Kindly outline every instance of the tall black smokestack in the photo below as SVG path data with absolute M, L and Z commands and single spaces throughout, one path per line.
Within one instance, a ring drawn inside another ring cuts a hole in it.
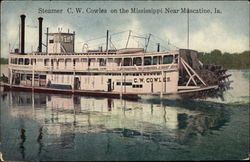
M 21 50 L 20 48 L 21 54 L 23 54 L 25 53 L 25 17 L 27 16 L 24 15 L 19 16 L 21 17 L 21 48 L 20 46 Z
M 39 24 L 39 39 L 38 52 L 42 52 L 42 24 L 43 18 L 41 17 L 38 18 Z

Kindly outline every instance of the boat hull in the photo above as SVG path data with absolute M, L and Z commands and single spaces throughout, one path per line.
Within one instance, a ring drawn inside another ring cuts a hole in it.
M 4 83 L 0 84 L 3 88 L 4 86 L 4 91 L 19 91 L 30 92 L 43 93 L 58 94 L 79 95 L 88 96 L 99 97 L 118 98 L 129 99 L 150 98 L 158 97 L 165 98 L 173 97 L 175 98 L 179 97 L 200 98 L 208 95 L 218 90 L 218 86 L 211 86 L 200 88 L 193 89 L 189 90 L 181 90 L 176 93 L 167 93 L 163 94 L 157 93 L 140 93 L 142 94 L 136 93 L 123 93 L 123 94 L 115 92 L 94 91 L 74 90 L 56 89 L 52 88 L 38 87 L 28 87 L 17 85 L 12 85 Z

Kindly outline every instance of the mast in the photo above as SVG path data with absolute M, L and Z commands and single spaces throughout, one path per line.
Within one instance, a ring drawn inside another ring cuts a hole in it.
M 160 43 L 157 43 L 157 52 L 160 52 Z
M 18 29 L 19 33 L 18 32 L 19 36 L 18 34 L 19 41 L 19 46 L 18 44 L 19 48 L 19 53 L 20 51 L 20 47 L 21 49 L 20 42 L 20 22 L 19 25 L 19 29 L 18 27 L 19 31 Z
M 129 30 L 129 35 L 127 41 L 125 49 L 126 48 L 127 48 L 129 41 L 131 33 L 131 30 Z
M 49 28 L 47 26 L 46 39 L 46 53 L 48 53 L 48 36 Z
M 106 41 L 106 53 L 108 53 L 108 44 L 109 38 L 108 40 L 109 36 L 109 30 L 107 30 Z
M 146 53 L 147 49 L 151 35 L 151 33 L 150 33 L 145 47 L 145 51 Z
M 109 49 L 113 48 L 111 46 L 112 41 L 111 43 L 111 35 L 109 38 Z
M 73 31 L 73 52 L 75 52 L 75 31 Z
M 187 49 L 189 49 L 189 9 L 188 7 L 187 14 Z

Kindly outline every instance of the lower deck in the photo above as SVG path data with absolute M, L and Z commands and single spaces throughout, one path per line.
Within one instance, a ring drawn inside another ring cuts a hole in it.
M 35 92 L 39 93 L 56 94 L 66 94 L 73 95 L 71 94 L 89 96 L 98 97 L 119 98 L 134 100 L 141 98 L 150 98 L 159 97 L 163 98 L 168 97 L 166 98 L 172 97 L 176 98 L 177 97 L 191 97 L 200 98 L 208 96 L 208 95 L 216 93 L 218 89 L 218 86 L 210 86 L 191 89 L 184 89 L 180 87 L 180 89 L 178 89 L 178 92 L 172 93 L 163 93 L 165 94 L 159 93 L 127 93 L 108 92 L 100 91 L 96 91 L 90 90 L 92 91 L 84 90 L 79 90 L 59 89 L 44 87 L 29 87 L 22 85 L 11 85 L 7 83 L 1 83 L 0 81 L 0 86 L 4 87 L 4 90 L 9 91 L 7 90 L 16 91 L 20 91 Z
M 127 72 L 113 73 L 73 73 L 73 74 L 65 72 L 61 73 L 43 72 L 21 71 L 15 70 L 11 70 L 10 75 L 11 85 L 15 86 L 28 87 L 33 87 L 49 88 L 63 90 L 85 91 L 112 92 L 120 94 L 120 93 L 124 94 L 128 93 L 143 94 L 151 93 L 152 94 L 177 93 L 178 89 L 179 72 L 176 70 L 163 71 L 151 72 L 145 72 L 131 73 Z

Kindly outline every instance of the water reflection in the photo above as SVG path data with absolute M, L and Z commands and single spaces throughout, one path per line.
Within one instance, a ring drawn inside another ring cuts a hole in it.
M 147 142 L 152 142 L 158 145 L 165 145 L 173 148 L 180 147 L 183 143 L 188 143 L 191 137 L 202 136 L 210 129 L 218 129 L 226 123 L 229 119 L 229 115 L 225 108 L 225 104 L 214 103 L 206 101 L 182 100 L 149 100 L 147 102 L 136 102 L 116 99 L 98 98 L 99 99 L 79 96 L 38 94 L 35 93 L 14 92 L 7 93 L 10 101 L 10 115 L 16 118 L 27 118 L 39 123 L 40 127 L 37 131 L 36 139 L 38 146 L 38 155 L 50 148 L 71 149 L 75 148 L 78 143 L 75 143 L 76 139 L 76 134 L 107 134 L 106 154 L 110 153 L 112 149 L 111 147 L 109 134 L 115 134 L 122 138 L 133 138 Z M 29 129 L 23 125 L 20 130 L 20 149 L 23 159 L 25 159 L 25 142 L 26 140 L 25 129 Z
M 24 144 L 26 139 L 25 130 L 26 129 L 21 128 L 20 133 L 20 137 L 21 141 L 20 142 L 20 148 L 19 146 L 20 150 L 21 154 L 22 154 L 22 158 L 25 159 L 25 149 Z
M 40 154 L 43 148 L 43 144 L 42 140 L 43 136 L 43 128 L 42 126 L 39 130 L 39 134 L 37 140 L 38 145 L 39 143 L 38 156 Z

